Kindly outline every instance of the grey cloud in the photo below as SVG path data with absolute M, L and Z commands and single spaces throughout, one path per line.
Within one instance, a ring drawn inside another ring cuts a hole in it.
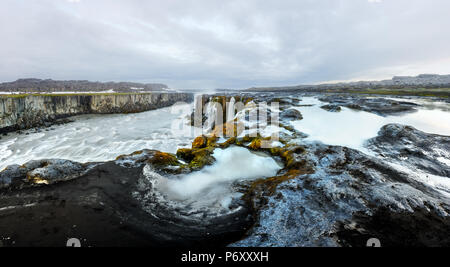
M 297 84 L 342 79 L 351 79 L 359 76 L 370 75 L 373 71 L 403 65 L 416 65 L 450 58 L 450 20 L 447 13 L 450 8 L 450 2 L 446 0 L 404 0 L 373 2 L 362 0 L 330 0 L 316 1 L 308 0 L 260 1 L 252 0 L 219 1 L 203 0 L 157 1 L 55 0 L 27 1 L 23 0 L 3 0 L 0 9 L 0 80 L 6 81 L 24 77 L 129 81 L 163 82 L 173 87 L 183 88 L 202 87 L 224 87 L 243 88 L 252 86 Z M 385 71 L 385 75 L 398 74 Z

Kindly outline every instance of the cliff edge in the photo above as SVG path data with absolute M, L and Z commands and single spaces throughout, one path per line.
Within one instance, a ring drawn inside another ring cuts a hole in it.
M 133 113 L 142 112 L 173 105 L 177 102 L 191 102 L 193 99 L 193 95 L 189 93 L 141 93 L 129 94 L 123 93 L 121 94 L 79 94 L 57 95 L 32 95 L 10 96 L 0 96 L 0 133 L 8 132 L 42 126 L 47 123 L 51 123 L 58 119 L 84 114 L 102 114 L 125 113 Z

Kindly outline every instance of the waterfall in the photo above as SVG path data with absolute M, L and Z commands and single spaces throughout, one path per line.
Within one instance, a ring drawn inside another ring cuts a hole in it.
M 204 126 L 203 124 L 203 129 L 205 132 L 206 133 L 212 130 L 215 125 L 216 118 L 217 114 L 217 103 L 211 101 L 211 98 L 210 101 L 206 104 L 205 109 L 205 114 L 206 120 Z
M 232 121 L 235 117 L 235 103 L 236 101 L 234 97 L 231 97 L 230 101 L 227 107 L 226 121 Z

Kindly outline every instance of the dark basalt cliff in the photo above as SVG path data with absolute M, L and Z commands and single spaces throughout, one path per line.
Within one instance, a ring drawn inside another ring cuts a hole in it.
M 48 123 L 52 123 L 61 118 L 83 114 L 101 114 L 124 113 L 133 113 L 142 112 L 172 105 L 178 102 L 191 102 L 193 99 L 193 95 L 189 93 L 137 93 L 133 94 L 96 94 L 52 95 L 26 95 L 22 97 L 0 97 L 0 133 L 42 126 Z

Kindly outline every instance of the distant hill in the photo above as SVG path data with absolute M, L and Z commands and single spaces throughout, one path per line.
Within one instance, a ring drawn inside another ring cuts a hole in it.
M 256 87 L 247 89 L 247 91 L 283 91 L 287 90 L 298 91 L 306 91 L 313 90 L 311 91 L 332 90 L 342 90 L 375 89 L 401 89 L 408 88 L 412 89 L 427 88 L 450 88 L 450 75 L 422 74 L 414 77 L 408 76 L 396 76 L 389 80 L 375 81 L 363 81 L 343 83 L 327 83 L 315 85 L 303 85 L 280 87 Z
M 0 83 L 0 91 L 7 92 L 98 92 L 111 90 L 115 92 L 151 91 L 163 91 L 168 89 L 168 86 L 164 84 L 146 84 L 127 82 L 93 82 L 85 80 L 73 80 L 61 81 L 49 79 L 38 79 L 31 78 L 27 79 L 19 79 L 13 82 Z

